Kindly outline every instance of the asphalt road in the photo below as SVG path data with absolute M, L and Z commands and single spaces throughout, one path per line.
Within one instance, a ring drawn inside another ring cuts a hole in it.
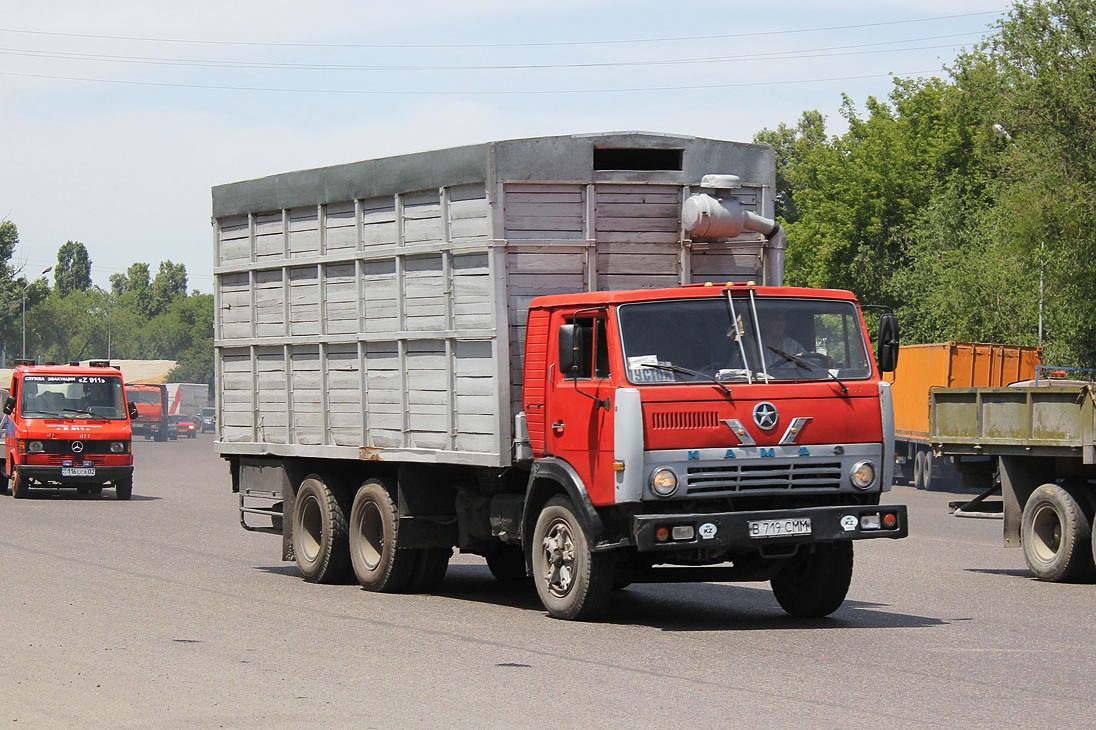
M 439 596 L 369 594 L 352 585 L 308 585 L 279 556 L 279 537 L 240 530 L 225 465 L 212 451 L 210 434 L 194 440 L 135 443 L 137 470 L 132 501 L 44 491 L 22 501 L 0 496 L 0 723 L 19 728 L 433 728 L 466 727 L 507 728 L 1096 728 L 1096 655 L 1092 632 L 1096 586 L 1044 584 L 1028 578 L 1020 551 L 1002 548 L 999 522 L 952 518 L 945 507 L 953 494 L 895 487 L 887 501 L 910 504 L 911 538 L 858 544 L 854 580 L 846 604 L 828 620 L 802 621 L 784 615 L 765 584 L 636 585 L 615 594 L 609 615 L 594 624 L 547 619 L 531 587 L 498 585 L 478 558 L 456 555 Z

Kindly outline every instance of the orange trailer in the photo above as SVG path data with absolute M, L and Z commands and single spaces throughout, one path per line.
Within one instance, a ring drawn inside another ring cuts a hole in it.
M 958 481 L 959 475 L 948 459 L 934 459 L 929 440 L 929 389 L 934 386 L 953 387 L 997 387 L 1034 378 L 1037 366 L 1041 364 L 1042 348 L 980 343 L 945 342 L 902 346 L 891 389 L 894 408 L 896 443 L 896 477 L 900 476 L 920 489 L 929 489 L 935 484 Z

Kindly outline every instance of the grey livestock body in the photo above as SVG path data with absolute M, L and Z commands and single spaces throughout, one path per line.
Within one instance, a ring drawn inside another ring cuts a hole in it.
M 694 282 L 763 279 L 780 284 L 780 265 L 756 233 L 710 244 L 687 239 L 682 230 L 681 205 L 707 173 L 734 173 L 742 183 L 733 193 L 747 211 L 773 217 L 774 161 L 771 147 L 673 135 L 629 132 L 508 140 L 286 173 L 212 188 L 215 241 L 215 361 L 219 389 L 216 449 L 224 456 L 266 456 L 441 463 L 491 467 L 510 466 L 515 417 L 520 411 L 524 333 L 527 303 L 541 294 L 675 286 Z

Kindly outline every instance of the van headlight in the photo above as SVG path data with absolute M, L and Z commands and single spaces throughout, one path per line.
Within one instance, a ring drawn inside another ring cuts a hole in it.
M 673 495 L 676 491 L 678 487 L 678 479 L 676 474 L 670 467 L 659 467 L 652 472 L 649 482 L 651 490 L 656 496 L 663 497 L 668 497 Z
M 876 469 L 873 463 L 869 461 L 861 461 L 854 464 L 850 472 L 850 479 L 851 483 L 855 488 L 863 490 L 869 488 L 875 483 L 876 475 Z
M 39 454 L 44 453 L 44 446 L 43 442 L 39 441 L 29 441 L 27 445 L 27 452 L 34 454 Z

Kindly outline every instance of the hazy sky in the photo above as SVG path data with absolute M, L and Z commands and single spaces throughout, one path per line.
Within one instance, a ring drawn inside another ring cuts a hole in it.
M 485 141 L 545 135 L 637 130 L 747 141 L 760 129 L 795 123 L 805 109 L 821 110 L 832 133 L 845 131 L 838 109 L 844 92 L 862 109 L 867 96 L 886 97 L 892 87 L 891 74 L 908 77 L 941 74 L 958 52 L 977 43 L 1012 4 L 998 0 L 830 0 L 826 2 L 714 3 L 618 0 L 354 2 L 262 0 L 159 2 L 0 1 L 0 217 L 15 221 L 21 237 L 12 262 L 32 277 L 56 260 L 57 249 L 69 239 L 85 243 L 93 263 L 93 280 L 100 285 L 138 260 L 149 263 L 154 274 L 163 260 L 186 264 L 190 289 L 212 290 L 211 186 L 286 171 Z

